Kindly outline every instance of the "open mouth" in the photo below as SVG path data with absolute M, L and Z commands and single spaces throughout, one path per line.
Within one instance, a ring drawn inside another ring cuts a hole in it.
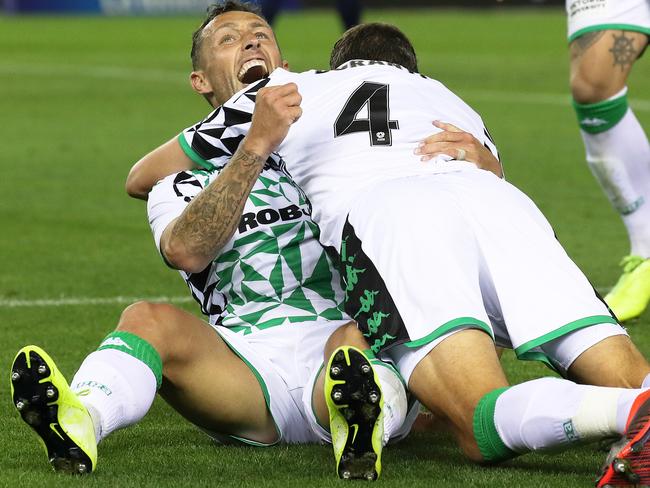
M 259 80 L 263 78 L 268 75 L 268 71 L 266 65 L 264 61 L 259 59 L 255 59 L 247 61 L 243 64 L 239 71 L 237 76 L 240 82 L 245 84 L 249 84 Z

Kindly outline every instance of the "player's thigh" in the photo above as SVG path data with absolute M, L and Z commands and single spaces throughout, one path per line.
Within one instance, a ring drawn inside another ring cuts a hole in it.
M 169 305 L 140 302 L 126 309 L 122 315 L 118 329 L 135 333 L 149 342 L 160 354 L 163 364 L 163 381 L 160 393 L 175 409 L 193 423 L 208 430 L 237 434 L 252 433 L 256 439 L 272 436 L 275 432 L 260 383 L 251 369 L 226 343 L 213 327 L 190 313 Z
M 577 382 L 602 386 L 632 388 L 640 388 L 645 378 L 650 372 L 650 366 L 645 358 L 631 340 L 629 336 L 620 334 L 608 337 L 588 348 L 578 356 L 568 370 L 568 378 Z
M 204 332 L 192 331 L 193 338 L 196 342 L 191 348 L 193 357 L 176 362 L 164 378 L 161 394 L 171 405 L 192 422 L 209 431 L 233 435 L 259 442 L 268 443 L 276 440 L 277 434 L 273 420 L 268 409 L 262 386 L 250 366 L 232 350 L 212 328 L 207 328 Z
M 645 33 L 617 30 L 603 30 L 599 31 L 587 32 L 570 43 L 570 80 L 573 97 L 579 103 L 595 103 L 609 98 L 624 88 L 628 77 L 633 65 L 645 48 L 649 38 Z

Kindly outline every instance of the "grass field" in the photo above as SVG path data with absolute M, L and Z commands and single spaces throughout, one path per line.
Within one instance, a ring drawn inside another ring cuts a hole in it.
M 217 447 L 158 399 L 146 419 L 133 428 L 115 433 L 101 444 L 98 471 L 88 478 L 72 479 L 52 473 L 32 433 L 21 422 L 11 406 L 7 376 L 13 356 L 20 347 L 31 342 L 46 347 L 69 378 L 83 358 L 115 324 L 124 305 L 137 298 L 170 297 L 186 309 L 194 310 L 179 275 L 164 267 L 153 246 L 142 202 L 129 200 L 122 187 L 129 167 L 142 155 L 207 114 L 208 106 L 188 86 L 190 36 L 199 18 L 0 18 L 0 171 L 0 217 L 3 229 L 0 245 L 0 368 L 5 379 L 0 382 L 0 486 L 294 486 L 338 486 L 328 446 L 261 448 Z M 589 173 L 568 95 L 565 20 L 561 10 L 473 11 L 367 11 L 365 19 L 393 22 L 410 34 L 418 51 L 421 71 L 444 82 L 482 113 L 499 146 L 509 179 L 533 197 L 548 217 L 568 251 L 599 289 L 606 290 L 618 276 L 617 260 L 629 250 L 623 226 Z M 564 487 L 590 486 L 603 456 L 592 445 L 559 455 L 528 455 L 502 467 L 486 469 L 467 463 L 444 435 L 419 434 L 386 452 L 381 485 L 398 487 L 470 486 Z M 276 28 L 283 52 L 294 70 L 327 66 L 329 49 L 340 32 L 335 14 L 316 12 L 282 16 Z M 636 66 L 630 85 L 632 104 L 645 127 L 650 127 L 650 64 L 646 58 Z M 518 363 L 508 354 L 503 361 L 513 383 L 549 372 L 539 365 Z M 650 353 L 650 314 L 646 313 L 628 329 L 646 355 Z

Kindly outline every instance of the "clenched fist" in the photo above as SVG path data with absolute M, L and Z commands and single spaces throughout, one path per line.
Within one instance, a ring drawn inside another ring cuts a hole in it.
M 256 154 L 265 159 L 276 149 L 286 136 L 291 125 L 301 117 L 302 111 L 300 105 L 302 98 L 295 83 L 289 83 L 282 85 L 261 88 L 257 93 L 251 128 L 243 142 L 245 150 Z

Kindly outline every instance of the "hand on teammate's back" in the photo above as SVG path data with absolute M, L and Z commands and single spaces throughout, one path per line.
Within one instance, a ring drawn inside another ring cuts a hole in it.
M 444 154 L 454 158 L 475 163 L 480 169 L 484 169 L 495 173 L 499 178 L 503 176 L 501 164 L 491 151 L 470 133 L 464 131 L 460 129 L 452 124 L 434 120 L 433 125 L 442 130 L 424 139 L 414 151 L 416 155 L 421 155 L 421 161 L 428 161 L 439 155 Z

